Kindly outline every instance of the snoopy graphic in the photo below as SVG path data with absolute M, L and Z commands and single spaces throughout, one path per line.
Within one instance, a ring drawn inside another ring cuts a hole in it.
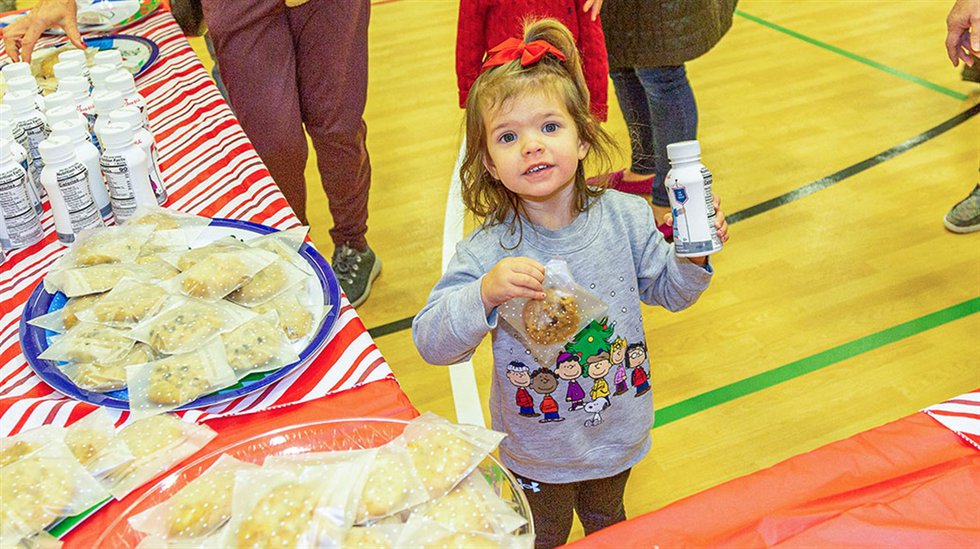
M 602 423 L 601 411 L 609 407 L 610 403 L 608 397 L 601 397 L 584 405 L 584 412 L 594 414 L 591 418 L 585 421 L 584 425 L 589 427 L 593 426 L 597 426 Z

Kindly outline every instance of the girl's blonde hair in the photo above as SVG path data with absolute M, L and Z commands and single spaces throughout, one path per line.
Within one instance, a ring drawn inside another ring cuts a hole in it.
M 627 348 L 627 341 L 622 338 L 618 338 L 612 342 L 610 347 L 611 351 L 613 351 Z
M 486 168 L 484 160 L 488 154 L 485 117 L 510 99 L 532 91 L 543 91 L 562 101 L 574 120 L 580 140 L 590 145 L 587 159 L 598 168 L 599 173 L 605 173 L 611 164 L 610 153 L 615 147 L 614 141 L 591 114 L 589 108 L 589 94 L 582 71 L 580 57 L 571 34 L 561 23 L 553 19 L 533 19 L 524 21 L 524 43 L 542 39 L 558 48 L 567 58 L 563 61 L 548 53 L 538 62 L 523 67 L 519 59 L 485 70 L 476 80 L 472 87 L 467 102 L 465 119 L 466 133 L 466 149 L 460 172 L 462 184 L 462 196 L 465 206 L 484 221 L 485 226 L 511 221 L 511 232 L 521 227 L 520 215 L 522 207 L 519 197 L 491 175 Z M 605 192 L 604 183 L 590 186 L 586 181 L 584 166 L 580 161 L 574 179 L 574 206 L 578 212 L 584 211 L 592 200 Z

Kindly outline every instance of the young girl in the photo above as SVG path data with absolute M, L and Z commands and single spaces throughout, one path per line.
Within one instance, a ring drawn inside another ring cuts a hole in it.
M 567 353 L 578 359 L 583 380 L 608 387 L 611 343 L 619 338 L 634 344 L 644 340 L 640 301 L 678 311 L 692 304 L 707 286 L 712 272 L 705 258 L 678 258 L 656 229 L 649 205 L 641 198 L 587 186 L 582 162 L 587 156 L 605 158 L 610 139 L 589 113 L 588 94 L 571 34 L 555 20 L 539 20 L 525 26 L 524 43 L 490 57 L 470 93 L 466 113 L 467 149 L 461 173 L 465 206 L 486 222 L 460 243 L 454 257 L 413 324 L 413 337 L 422 356 L 432 364 L 455 364 L 470 356 L 488 333 L 492 335 L 494 361 L 490 402 L 493 428 L 508 434 L 500 446 L 501 459 L 518 477 L 532 508 L 538 547 L 552 547 L 566 542 L 575 509 L 587 534 L 624 519 L 623 494 L 630 468 L 648 453 L 653 413 L 651 396 L 610 395 L 608 390 L 582 397 L 587 403 L 562 415 L 563 421 L 539 422 L 513 404 L 513 384 L 508 377 L 508 364 L 534 360 L 513 333 L 498 323 L 497 307 L 516 296 L 543 300 L 544 261 L 557 257 L 565 260 L 577 282 L 606 302 L 608 318 L 592 320 L 575 339 L 589 344 L 563 350 L 540 368 L 554 367 Z M 553 391 L 568 390 L 570 369 L 564 366 Z M 727 224 L 719 210 L 716 223 L 721 240 L 727 240 Z M 532 395 L 533 406 L 541 406 L 542 396 Z

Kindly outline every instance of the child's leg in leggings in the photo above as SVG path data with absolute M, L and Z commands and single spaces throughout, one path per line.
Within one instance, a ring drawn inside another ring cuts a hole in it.
M 629 132 L 631 151 L 631 161 L 630 172 L 638 176 L 648 177 L 654 173 L 654 139 L 651 131 L 649 105 L 645 90 L 633 69 L 624 69 L 610 72 L 618 102 Z
M 576 496 L 575 509 L 587 535 L 626 519 L 624 504 L 624 496 L 625 486 L 631 470 L 627 470 L 612 477 L 585 481 L 576 483 Z
M 576 487 L 576 483 L 560 484 L 548 484 L 518 476 L 519 482 L 530 505 L 534 520 L 535 538 L 535 549 L 549 549 L 564 544 L 567 540 L 571 528 Z

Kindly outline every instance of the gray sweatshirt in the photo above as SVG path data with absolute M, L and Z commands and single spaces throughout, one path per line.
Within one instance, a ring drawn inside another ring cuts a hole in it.
M 553 231 L 524 222 L 523 234 L 512 234 L 505 223 L 475 230 L 458 244 L 455 256 L 413 322 L 413 338 L 422 357 L 431 364 L 454 364 L 469 358 L 486 335 L 491 333 L 494 361 L 490 400 L 493 429 L 509 434 L 499 446 L 502 462 L 519 476 L 547 483 L 565 483 L 613 476 L 635 465 L 649 451 L 653 411 L 646 346 L 640 302 L 677 311 L 692 305 L 708 285 L 712 271 L 679 257 L 656 229 L 651 210 L 642 198 L 609 190 L 566 227 Z M 549 364 L 539 364 L 509 330 L 498 329 L 496 310 L 486 317 L 480 295 L 481 278 L 502 258 L 522 255 L 544 263 L 553 258 L 565 259 L 577 283 L 608 303 L 607 317 L 596 319 L 581 330 Z

